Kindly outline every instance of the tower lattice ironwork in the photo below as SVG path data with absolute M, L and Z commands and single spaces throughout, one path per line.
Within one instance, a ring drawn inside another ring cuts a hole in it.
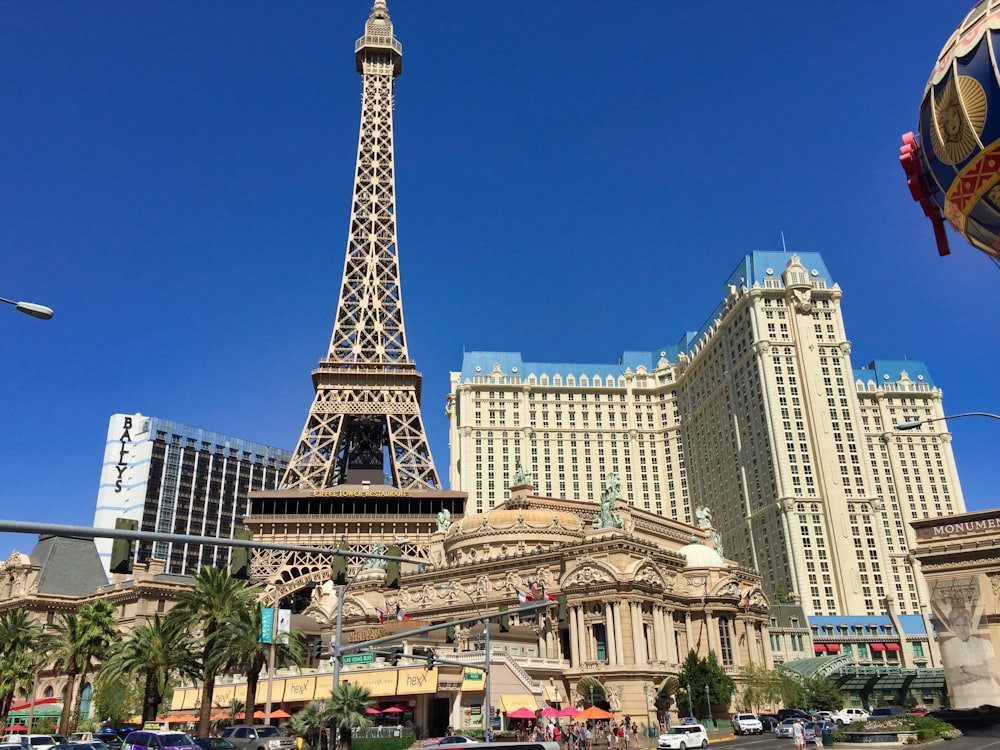
M 402 47 L 395 37 L 385 0 L 375 0 L 364 34 L 355 44 L 357 70 L 363 78 L 362 110 L 349 235 L 339 301 L 329 351 L 313 375 L 316 395 L 292 460 L 282 480 L 282 489 L 322 489 L 349 483 L 384 484 L 387 468 L 394 486 L 401 489 L 440 489 L 420 413 L 421 376 L 407 355 L 397 250 L 393 132 L 393 82 L 401 72 Z

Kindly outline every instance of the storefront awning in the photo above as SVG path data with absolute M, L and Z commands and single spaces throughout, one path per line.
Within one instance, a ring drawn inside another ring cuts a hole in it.
M 553 685 L 543 685 L 543 696 L 544 700 L 550 703 L 561 703 L 563 699 L 561 692 L 557 686 Z
M 826 644 L 826 648 L 827 652 L 832 653 L 838 653 L 841 651 L 841 647 L 839 644 L 831 643 L 830 644 Z
M 881 652 L 886 650 L 885 644 L 879 643 L 871 643 L 868 644 L 871 651 L 876 652 Z
M 825 645 L 816 643 L 818 644 L 814 644 L 814 653 L 826 653 L 827 649 Z
M 885 646 L 887 651 L 895 651 L 897 652 L 901 650 L 900 644 L 896 643 L 886 643 Z
M 503 694 L 501 697 L 501 705 L 505 713 L 510 713 L 520 708 L 526 708 L 532 711 L 537 711 L 538 707 L 538 703 L 534 696 L 527 694 Z

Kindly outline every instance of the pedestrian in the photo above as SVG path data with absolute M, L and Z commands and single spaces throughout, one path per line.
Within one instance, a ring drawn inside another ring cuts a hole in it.
M 801 719 L 797 719 L 792 728 L 793 739 L 796 750 L 804 750 L 805 746 L 805 739 L 804 728 Z
M 813 724 L 814 730 L 814 741 L 816 750 L 823 750 L 823 732 L 824 722 L 816 722 Z

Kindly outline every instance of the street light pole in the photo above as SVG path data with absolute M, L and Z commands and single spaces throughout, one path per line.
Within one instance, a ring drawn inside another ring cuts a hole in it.
M 6 298 L 0 297 L 0 302 L 9 304 L 15 307 L 19 311 L 30 316 L 44 320 L 48 320 L 52 318 L 54 313 L 52 309 L 43 305 L 27 302 L 11 300 Z
M 686 690 L 688 698 L 689 704 L 689 716 L 694 717 L 693 707 L 693 703 L 690 685 L 689 682 L 686 686 Z
M 461 592 L 467 596 L 480 616 L 488 616 L 483 619 L 484 633 L 484 704 L 482 709 L 483 721 L 484 741 L 488 736 L 492 726 L 492 714 L 490 680 L 492 651 L 491 646 L 490 621 L 488 617 L 489 611 L 489 592 L 490 580 L 488 575 L 485 574 L 476 579 L 484 583 L 485 593 L 485 612 L 480 611 L 472 595 L 463 589 L 449 584 L 444 587 L 448 590 Z
M 707 706 L 707 710 L 708 714 L 707 721 L 712 722 L 712 714 L 710 696 L 710 685 L 706 683 L 705 688 Z
M 649 702 L 649 686 L 645 683 L 643 683 L 643 688 L 645 703 L 647 724 L 647 728 L 646 732 L 647 738 L 651 735 L 650 731 L 651 725 L 650 719 Z
M 895 429 L 899 431 L 913 430 L 924 424 L 941 421 L 966 417 L 985 417 L 1000 420 L 1000 415 L 986 412 L 968 412 L 956 414 L 911 421 L 905 422 L 895 425 Z

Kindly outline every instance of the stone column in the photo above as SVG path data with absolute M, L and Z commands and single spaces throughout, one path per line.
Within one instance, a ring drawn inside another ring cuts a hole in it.
M 645 645 L 642 630 L 642 605 L 632 601 L 629 605 L 630 620 L 633 644 L 632 651 L 634 664 L 642 664 L 646 662 Z
M 580 643 L 578 625 L 577 606 L 571 606 L 568 613 L 569 617 L 570 655 L 570 661 L 571 667 L 578 667 L 581 663 Z
M 704 613 L 705 631 L 707 636 L 706 641 L 707 651 L 714 651 L 719 658 L 720 665 L 722 661 L 721 656 L 721 649 L 718 643 L 718 626 L 714 614 L 710 611 L 706 609 Z
M 609 601 L 605 603 L 605 622 L 607 663 L 610 665 L 616 664 L 617 649 L 615 643 L 615 637 L 614 618 L 612 610 L 612 603 Z
M 664 626 L 664 608 L 658 605 L 654 605 L 653 610 L 652 624 L 654 640 L 654 647 L 652 656 L 659 661 L 667 661 L 668 647 Z
M 680 659 L 678 654 L 673 611 L 669 610 L 664 611 L 665 638 L 667 649 L 667 661 L 674 663 L 679 663 Z
M 612 613 L 615 626 L 616 663 L 620 665 L 625 664 L 624 641 L 624 633 L 621 614 L 621 601 L 615 601 L 612 605 Z
M 685 613 L 685 624 L 687 647 L 688 651 L 689 651 L 695 648 L 695 644 L 693 636 L 692 619 L 690 611 Z
M 742 630 L 744 637 L 744 641 L 749 645 L 749 635 L 746 630 L 744 621 L 737 617 L 732 620 L 733 628 L 730 636 L 733 643 L 733 656 L 734 666 L 741 667 L 743 663 L 740 644 L 740 633 Z

